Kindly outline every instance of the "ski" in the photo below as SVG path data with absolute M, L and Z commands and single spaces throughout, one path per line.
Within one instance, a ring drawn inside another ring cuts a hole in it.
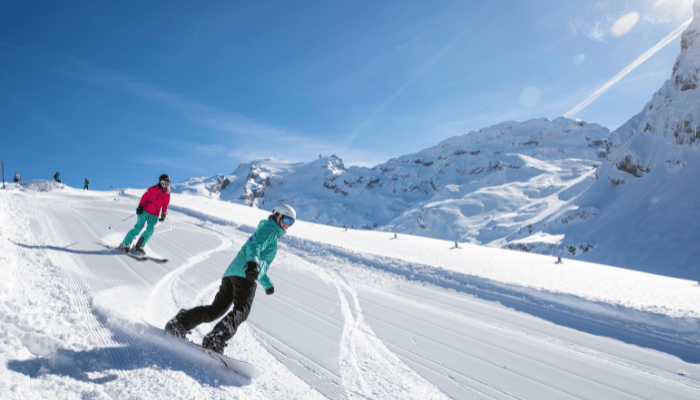
M 148 258 L 144 256 L 138 256 L 129 252 L 130 251 L 124 251 L 120 250 L 116 247 L 108 245 L 101 243 L 97 243 L 104 247 L 113 251 L 130 256 L 131 257 L 140 261 L 144 261 L 148 260 Z
M 125 252 L 120 250 L 115 247 L 107 245 L 102 243 L 97 243 L 106 248 L 129 256 L 140 261 L 145 261 L 149 260 L 158 263 L 166 263 L 169 261 L 168 259 L 158 258 L 146 255 L 142 256 L 137 255 L 130 252 Z
M 157 258 L 146 255 L 146 259 L 157 263 L 166 263 L 170 260 L 166 259 Z
M 145 256 L 140 256 L 133 254 L 130 252 L 121 252 L 131 257 L 140 261 L 145 261 L 149 259 Z M 117 251 L 119 251 L 118 249 Z

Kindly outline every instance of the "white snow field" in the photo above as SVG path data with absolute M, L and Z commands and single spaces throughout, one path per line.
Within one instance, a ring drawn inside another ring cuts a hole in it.
M 142 320 L 160 327 L 180 309 L 211 302 L 226 268 L 267 211 L 186 194 L 173 194 L 167 220 L 159 224 L 146 249 L 152 255 L 169 258 L 167 265 L 140 261 L 110 251 L 100 244 L 117 245 L 135 221 L 134 211 L 144 189 L 105 192 L 85 191 L 37 180 L 0 191 L 0 398 L 5 399 L 576 399 L 700 399 L 700 286 L 697 282 L 571 260 L 479 246 L 386 232 L 352 230 L 303 222 L 312 219 L 303 215 L 280 241 L 280 249 L 269 271 L 276 292 L 269 297 L 259 288 L 250 317 L 226 349 L 226 355 L 255 364 L 262 374 L 252 382 L 172 350 L 158 337 L 144 330 Z M 198 327 L 190 337 L 199 342 L 212 324 Z

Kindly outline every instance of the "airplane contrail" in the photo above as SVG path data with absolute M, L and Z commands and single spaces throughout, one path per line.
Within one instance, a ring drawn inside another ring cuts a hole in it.
M 613 85 L 653 55 L 674 40 L 685 30 L 692 20 L 691 18 L 660 41 L 626 67 L 598 89 L 582 102 L 564 114 L 564 117 L 571 118 L 603 94 Z

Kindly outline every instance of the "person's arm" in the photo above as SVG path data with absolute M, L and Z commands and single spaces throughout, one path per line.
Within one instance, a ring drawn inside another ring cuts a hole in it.
M 169 206 L 170 194 L 170 190 L 168 187 L 167 190 L 164 204 L 162 207 L 162 213 L 163 215 L 167 214 L 168 204 Z

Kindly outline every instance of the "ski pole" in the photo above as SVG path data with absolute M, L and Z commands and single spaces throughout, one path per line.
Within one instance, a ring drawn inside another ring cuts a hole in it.
M 123 222 L 129 219 L 135 215 L 137 214 L 133 214 L 128 217 L 122 220 L 122 222 Z

